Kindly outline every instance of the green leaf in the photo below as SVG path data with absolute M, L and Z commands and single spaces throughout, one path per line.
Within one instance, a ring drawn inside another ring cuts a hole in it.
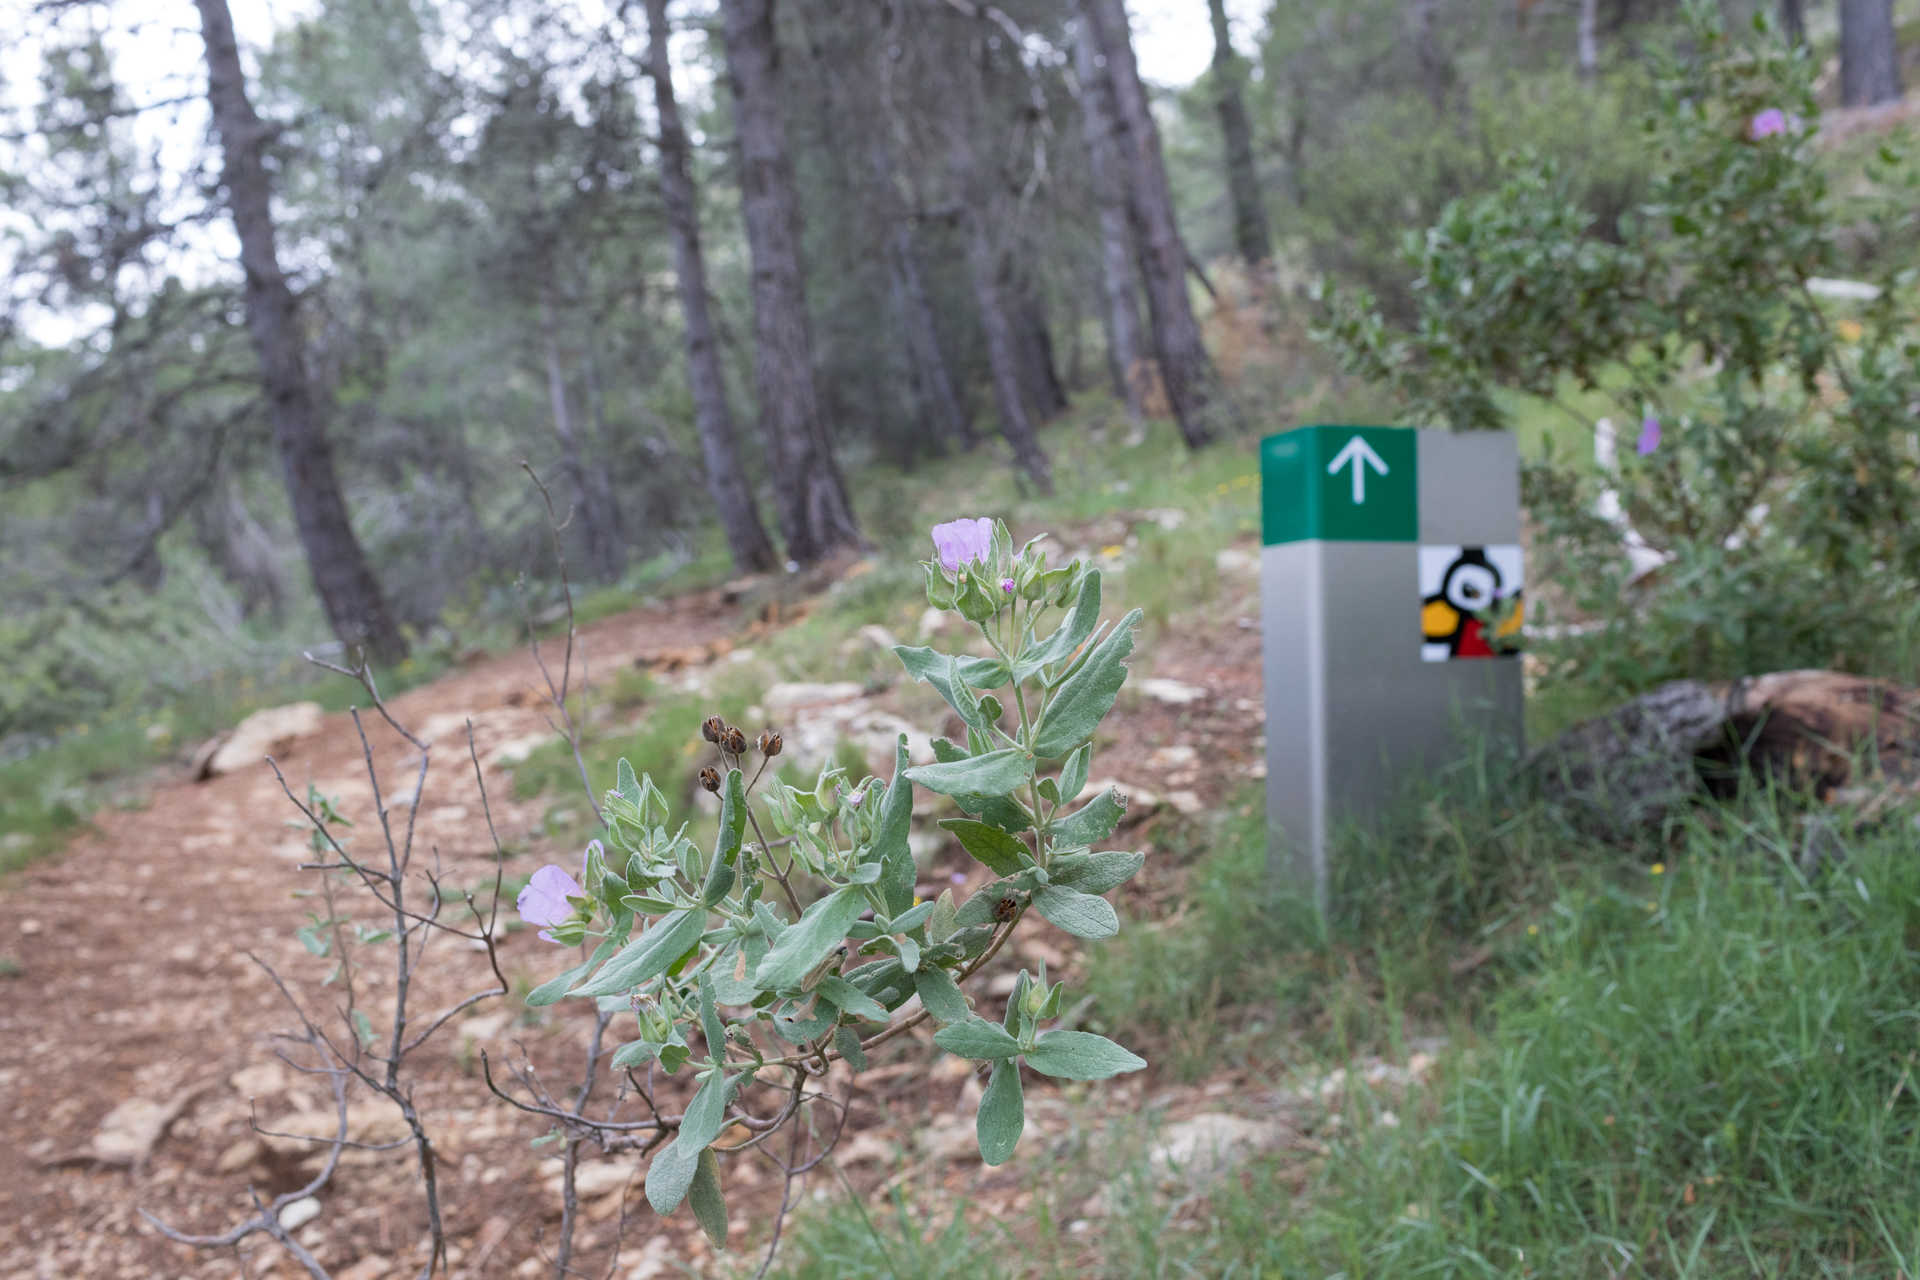
M 969 854 L 1000 876 L 1013 875 L 1033 864 L 1031 853 L 1022 841 L 996 827 L 970 819 L 945 819 L 938 824 L 957 838 Z
M 910 974 L 918 970 L 920 962 L 920 950 L 918 945 L 912 938 L 900 937 L 895 943 L 902 966 Z
M 903 913 L 887 920 L 884 932 L 890 934 L 900 934 L 909 932 L 931 916 L 936 908 L 936 902 L 922 902 Z
M 865 1070 L 868 1065 L 868 1058 L 862 1046 L 858 1033 L 850 1026 L 844 1025 L 835 1030 L 833 1041 L 834 1046 L 841 1056 L 856 1072 Z
M 569 995 L 600 996 L 624 992 L 667 971 L 688 949 L 696 945 L 705 928 L 706 912 L 690 909 L 675 912 L 658 920 L 639 937 L 613 956 L 590 982 L 570 991 Z
M 843 888 L 811 905 L 796 922 L 782 930 L 772 947 L 754 972 L 753 982 L 765 991 L 795 987 L 837 946 L 845 940 L 848 930 L 866 908 L 866 898 L 855 888 Z
M 689 1103 L 676 1138 L 655 1157 L 648 1170 L 646 1181 L 646 1195 L 655 1212 L 664 1216 L 676 1209 L 689 1192 L 698 1169 L 701 1155 L 723 1129 L 729 1083 L 720 1069 L 714 1068 L 707 1073 L 701 1086 Z
M 654 1059 L 658 1054 L 660 1046 L 656 1041 L 636 1040 L 623 1045 L 616 1051 L 611 1060 L 611 1067 L 616 1070 L 640 1066 Z
M 1005 831 L 1016 834 L 1030 828 L 1034 824 L 1023 807 L 1008 796 L 961 795 L 953 797 L 963 811 Z M 934 738 L 931 743 L 937 760 L 942 763 L 955 763 L 970 758 L 966 750 L 943 738 Z
M 1003 1028 L 976 1015 L 943 1027 L 934 1036 L 935 1044 L 955 1055 L 971 1059 L 990 1060 L 1010 1058 L 1019 1053 L 1019 1042 Z
M 1141 852 L 1104 851 L 1075 853 L 1055 857 L 1049 865 L 1050 884 L 1088 894 L 1103 894 L 1127 881 L 1144 866 L 1145 854 Z
M 938 1022 L 949 1025 L 966 1022 L 972 1015 L 966 999 L 954 979 L 944 970 L 928 967 L 924 967 L 913 975 L 916 990 L 923 1005 Z
M 988 726 L 964 679 L 956 679 L 957 659 L 926 647 L 895 646 L 894 652 L 905 669 L 916 681 L 930 684 L 960 716 L 963 722 L 983 735 L 987 734 Z
M 791 1044 L 805 1045 L 827 1032 L 837 1020 L 839 1011 L 829 1005 L 823 1010 L 823 1001 L 810 999 L 806 1001 L 787 1001 L 774 1010 L 770 1024 L 777 1035 Z
M 1012 1155 L 1024 1128 L 1024 1101 L 1018 1061 L 1002 1060 L 993 1067 L 987 1087 L 982 1095 L 976 1118 L 976 1134 L 983 1162 L 989 1166 L 1001 1165 Z
M 869 1021 L 885 1023 L 888 1019 L 888 1010 L 869 995 L 845 979 L 837 976 L 828 976 L 822 980 L 817 988 L 817 993 L 844 1013 Z
M 1025 1055 L 1026 1064 L 1038 1072 L 1059 1078 L 1078 1080 L 1099 1080 L 1142 1069 L 1147 1065 L 1145 1061 L 1116 1043 L 1096 1034 L 1065 1030 L 1053 1030 L 1039 1036 L 1033 1049 Z
M 616 770 L 616 790 L 621 797 L 638 808 L 641 802 L 642 794 L 640 785 L 631 764 L 625 757 L 618 759 Z
M 1061 799 L 1069 802 L 1076 798 L 1085 787 L 1090 769 L 1091 743 L 1083 745 L 1068 756 L 1062 768 L 1057 788 Z
M 1111 836 L 1125 812 L 1126 802 L 1117 789 L 1110 787 L 1076 812 L 1049 824 L 1049 829 L 1058 846 L 1090 846 Z
M 912 816 L 912 786 L 907 776 L 909 761 L 906 736 L 901 734 L 896 740 L 894 775 L 881 802 L 870 852 L 882 864 L 881 895 L 890 913 L 897 913 L 911 904 L 914 894 L 916 871 L 909 840 Z
M 741 772 L 737 769 L 730 769 L 721 792 L 722 805 L 715 847 L 715 859 L 731 866 L 740 852 L 747 823 L 747 802 Z
M 724 1249 L 728 1229 L 727 1212 L 720 1186 L 717 1155 L 709 1148 L 700 1153 L 695 1173 L 688 1194 L 688 1201 L 701 1228 L 716 1248 Z
M 936 763 L 911 767 L 907 772 L 910 782 L 948 796 L 1003 796 L 1026 783 L 1033 775 L 1033 760 L 1027 753 L 1017 748 L 1004 748 L 949 763 Z
M 717 1009 L 714 984 L 709 974 L 704 972 L 698 978 L 699 1013 L 709 1056 L 718 1059 L 725 1055 L 724 1028 Z
M 538 1007 L 551 1005 L 567 995 L 571 987 L 611 954 L 617 944 L 610 938 L 601 942 L 587 961 L 532 989 L 527 998 L 528 1005 Z
M 939 943 L 951 936 L 957 927 L 957 913 L 951 888 L 943 890 L 933 904 L 933 910 L 926 923 L 926 936 L 930 942 Z
M 1054 633 L 1016 663 L 1014 674 L 1018 680 L 1024 680 L 1044 667 L 1053 665 L 1070 658 L 1092 633 L 1098 621 L 1102 596 L 1100 571 L 1092 568 L 1085 575 L 1073 610 Z
M 1054 885 L 1048 885 L 1038 889 L 1032 903 L 1043 917 L 1064 931 L 1080 938 L 1099 939 L 1113 936 L 1118 932 L 1119 924 L 1115 908 L 1103 898 Z
M 1090 737 L 1095 728 L 1111 708 L 1128 674 L 1124 660 L 1133 649 L 1133 633 L 1143 614 L 1137 608 L 1128 613 L 1110 635 L 1097 646 L 1077 672 L 1064 681 L 1046 707 L 1035 730 L 1032 746 L 1035 756 L 1047 758 L 1064 756 Z

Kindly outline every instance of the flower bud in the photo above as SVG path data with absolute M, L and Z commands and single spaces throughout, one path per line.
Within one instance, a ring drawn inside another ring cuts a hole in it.
M 721 781 L 718 771 L 712 766 L 705 766 L 699 773 L 700 782 L 704 789 L 712 793 L 719 793 Z
M 762 732 L 757 741 L 758 748 L 765 757 L 777 757 L 781 752 L 784 746 L 782 735 L 772 730 L 767 730 Z
M 748 741 L 743 731 L 736 727 L 728 726 L 724 732 L 724 749 L 729 753 L 736 756 L 743 755 L 748 747 Z
M 724 721 L 718 716 L 709 716 L 702 723 L 702 736 L 710 743 L 716 744 L 720 743 L 725 731 Z

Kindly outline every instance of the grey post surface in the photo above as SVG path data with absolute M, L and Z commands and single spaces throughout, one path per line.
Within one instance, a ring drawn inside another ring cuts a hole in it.
M 1522 673 L 1517 656 L 1423 660 L 1420 547 L 1516 547 L 1520 540 L 1517 452 L 1511 435 L 1409 432 L 1415 447 L 1402 451 L 1416 467 L 1417 486 L 1388 484 L 1401 477 L 1368 473 L 1374 487 L 1356 507 L 1347 467 L 1333 472 L 1357 428 L 1309 427 L 1322 438 L 1304 442 L 1307 454 L 1274 461 L 1262 445 L 1266 540 L 1261 558 L 1270 864 L 1273 873 L 1327 902 L 1329 835 L 1342 821 L 1370 819 L 1408 771 L 1436 767 L 1457 755 L 1464 737 L 1477 733 L 1518 743 L 1522 732 Z M 1404 505 L 1412 497 L 1417 511 L 1367 515 L 1365 502 Z M 1298 502 L 1312 509 L 1303 515 L 1286 505 Z

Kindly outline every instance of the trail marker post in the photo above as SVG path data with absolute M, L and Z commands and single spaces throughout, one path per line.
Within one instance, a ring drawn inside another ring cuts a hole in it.
M 1274 874 L 1328 901 L 1328 835 L 1337 822 L 1369 818 L 1404 772 L 1446 764 L 1472 733 L 1520 743 L 1523 701 L 1518 646 L 1525 588 L 1520 536 L 1517 449 L 1511 435 L 1320 425 L 1269 436 L 1261 444 L 1263 661 L 1266 692 L 1269 865 Z

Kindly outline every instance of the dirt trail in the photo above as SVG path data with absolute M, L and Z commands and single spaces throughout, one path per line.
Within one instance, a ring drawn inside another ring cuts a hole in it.
M 234 1255 L 200 1255 L 158 1243 L 133 1211 L 138 1203 L 187 1231 L 222 1231 L 244 1211 L 248 1180 L 272 1194 L 304 1182 L 297 1152 L 248 1156 L 247 1107 L 252 1096 L 263 1120 L 324 1107 L 325 1083 L 300 1080 L 271 1058 L 269 1036 L 291 1025 L 289 1013 L 249 950 L 326 1008 L 332 1003 L 315 984 L 328 966 L 307 954 L 294 933 L 313 904 L 293 895 L 314 888 L 314 876 L 295 870 L 309 850 L 293 809 L 266 764 L 198 783 L 161 784 L 141 810 L 105 810 L 65 856 L 24 870 L 0 893 L 0 948 L 21 962 L 25 973 L 0 988 L 0 1276 L 237 1275 Z M 393 699 L 395 717 L 416 730 L 433 725 L 432 766 L 418 812 L 417 844 L 454 884 L 487 884 L 492 862 L 461 719 L 472 716 L 479 757 L 545 731 L 539 672 L 525 652 L 477 664 Z M 643 653 L 707 644 L 739 628 L 740 611 L 710 592 L 621 616 L 582 630 L 580 650 L 588 674 L 602 680 Z M 310 783 L 338 798 L 364 851 L 377 839 L 364 761 L 348 716 L 335 715 L 318 734 L 296 740 L 280 764 L 297 795 Z M 82 1161 L 108 1112 L 133 1098 L 168 1105 L 196 1091 L 147 1165 L 130 1173 Z M 385 792 L 412 787 L 419 753 L 371 715 L 367 730 Z M 523 841 L 553 798 L 516 805 L 506 773 L 489 771 L 488 794 L 503 841 Z M 413 1006 L 425 1014 L 484 980 L 484 965 L 429 963 Z M 552 964 L 551 948 L 523 933 L 502 944 L 509 972 Z M 395 1248 L 411 1244 L 410 1203 L 365 1223 Z M 380 924 L 370 902 L 353 902 L 369 926 Z M 538 863 L 524 856 L 509 862 L 523 871 Z
M 298 1270 L 261 1235 L 237 1251 L 198 1252 L 166 1242 L 137 1213 L 145 1208 L 183 1231 L 221 1232 L 248 1215 L 248 1186 L 267 1198 L 303 1184 L 318 1164 L 310 1146 L 257 1135 L 250 1126 L 325 1134 L 332 1118 L 326 1082 L 294 1073 L 273 1057 L 274 1036 L 295 1022 L 251 952 L 279 972 L 313 1010 L 332 1011 L 337 993 L 320 985 L 331 963 L 308 955 L 294 933 L 312 908 L 316 878 L 295 868 L 308 854 L 305 830 L 265 764 L 205 782 L 164 782 L 140 810 L 107 810 L 65 856 L 27 868 L 0 891 L 0 951 L 21 961 L 24 975 L 0 983 L 0 1277 L 293 1276 Z M 497 1060 L 521 1047 L 556 1070 L 580 1057 L 581 1019 L 530 1025 L 512 996 L 457 1018 L 421 1056 L 416 1100 L 436 1137 L 456 1275 L 543 1275 L 559 1205 L 552 1149 L 530 1150 L 540 1124 L 487 1097 L 477 1072 L 481 1048 Z M 480 758 L 545 731 L 539 672 L 520 653 L 477 664 L 392 700 L 395 716 L 414 730 L 432 729 L 432 770 L 418 809 L 417 862 L 438 863 L 445 884 L 490 885 L 493 863 L 461 723 L 471 716 Z M 1211 804 L 1259 757 L 1248 713 L 1258 689 L 1258 639 L 1245 625 L 1186 644 L 1141 668 L 1206 689 L 1200 702 L 1123 704 L 1124 721 L 1100 773 L 1164 786 L 1166 747 L 1188 743 L 1175 757 L 1229 766 L 1175 782 Z M 411 1165 L 390 1153 L 348 1152 L 313 1224 L 296 1232 L 338 1276 L 361 1280 L 418 1273 L 423 1230 Z M 741 630 L 741 610 L 716 591 L 625 614 L 582 630 L 580 652 L 593 679 L 604 680 L 639 656 L 706 646 Z M 363 852 L 378 844 L 361 747 L 346 716 L 334 716 L 279 761 L 297 795 L 311 783 L 338 799 Z M 652 1221 L 625 1165 L 585 1200 L 583 1240 L 612 1241 L 623 1214 L 634 1219 L 615 1275 L 652 1276 L 654 1261 L 704 1254 L 688 1223 Z M 949 1059 L 937 1090 L 914 1084 L 915 1065 L 895 1074 L 907 1096 L 886 1093 L 884 1071 L 868 1072 L 856 1130 L 887 1123 L 896 1137 L 944 1119 L 973 1082 Z M 487 983 L 483 957 L 444 937 L 434 942 L 409 1006 L 423 1018 Z M 517 804 L 505 771 L 486 771 L 494 821 L 508 847 L 527 848 L 553 795 Z M 412 786 L 419 755 L 387 726 L 367 721 L 383 792 Z M 525 930 L 500 946 L 509 979 L 542 980 L 558 968 L 556 951 Z M 107 1131 L 151 1129 L 171 1116 L 162 1136 L 130 1170 L 94 1159 Z M 376 1143 L 401 1135 L 387 1103 L 362 1097 L 354 1111 L 353 1137 Z M 375 946 L 362 955 L 376 1027 L 392 954 Z M 743 1161 L 738 1222 L 778 1185 Z M 1054 933 L 1009 951 L 1054 955 L 1070 941 Z M 376 904 L 351 895 L 354 917 L 380 928 Z M 525 851 L 507 862 L 520 875 L 547 858 Z

